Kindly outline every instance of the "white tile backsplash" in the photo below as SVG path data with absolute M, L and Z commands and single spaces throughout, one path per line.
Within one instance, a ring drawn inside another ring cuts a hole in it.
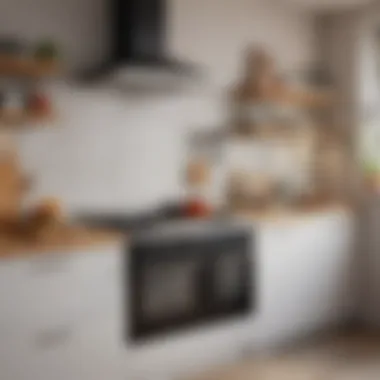
M 65 85 L 55 85 L 54 96 L 65 119 L 44 129 L 32 129 L 16 134 L 23 165 L 26 171 L 34 176 L 35 183 L 28 201 L 33 202 L 42 197 L 53 195 L 61 198 L 64 205 L 70 212 L 80 209 L 127 209 L 144 209 L 159 202 L 176 198 L 184 193 L 181 172 L 185 162 L 188 138 L 191 131 L 200 127 L 196 122 L 203 109 L 208 108 L 208 122 L 213 125 L 220 124 L 220 111 L 218 107 L 218 97 L 184 95 L 161 98 L 156 97 L 137 100 L 134 96 L 114 96 L 104 89 L 88 90 Z
M 43 129 L 32 129 L 16 134 L 24 169 L 36 179 L 27 202 L 34 202 L 44 196 L 55 196 L 61 199 L 64 207 L 69 213 L 84 210 L 139 210 L 178 198 L 185 193 L 182 171 L 189 153 L 190 136 L 193 132 L 218 127 L 223 127 L 226 119 L 222 109 L 225 99 L 216 93 L 183 94 L 174 96 L 137 98 L 131 95 L 118 96 L 105 89 L 92 90 L 60 84 L 54 87 L 54 96 L 63 116 L 57 123 Z M 260 173 L 270 173 L 279 178 L 291 177 L 297 179 L 305 177 L 301 162 L 296 162 L 286 147 L 276 146 L 267 142 L 230 142 L 223 148 L 224 156 L 216 165 L 211 186 L 205 194 L 210 201 L 216 203 L 223 201 L 227 169 L 241 168 Z

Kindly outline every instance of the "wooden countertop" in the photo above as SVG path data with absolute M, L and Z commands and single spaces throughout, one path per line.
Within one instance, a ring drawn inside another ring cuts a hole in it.
M 323 204 L 320 204 L 309 206 L 290 208 L 280 207 L 273 207 L 263 210 L 238 210 L 232 213 L 235 217 L 254 222 L 262 223 L 288 223 L 297 221 L 301 221 L 326 213 L 331 213 L 346 214 L 350 212 L 350 208 L 347 204 L 341 203 L 327 203 Z
M 63 226 L 60 228 L 52 231 L 37 238 L 6 233 L 0 230 L 0 259 L 7 258 L 30 256 L 41 254 L 68 253 L 75 251 L 79 251 L 109 245 L 122 243 L 126 239 L 126 235 L 119 232 L 95 229 L 91 229 L 79 226 Z M 347 214 L 350 210 L 349 206 L 342 203 L 331 203 L 291 209 L 277 207 L 263 210 L 237 210 L 228 212 L 232 219 L 241 219 L 245 221 L 251 221 L 255 223 L 287 223 L 300 221 L 326 213 L 343 214 Z
M 104 245 L 121 243 L 126 238 L 124 234 L 103 230 L 89 229 L 84 227 L 74 226 L 67 226 L 59 230 L 38 238 L 28 237 L 23 237 L 7 234 L 0 231 L 0 258 L 8 258 L 20 256 L 26 256 L 47 253 L 45 254 L 68 252 L 75 250 L 83 250 Z

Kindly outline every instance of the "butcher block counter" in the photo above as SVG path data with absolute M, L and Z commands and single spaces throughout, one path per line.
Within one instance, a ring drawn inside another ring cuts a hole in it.
M 348 204 L 335 202 L 331 202 L 329 203 L 322 203 L 318 204 L 292 208 L 280 207 L 273 207 L 262 210 L 250 210 L 248 209 L 238 210 L 233 213 L 234 217 L 240 219 L 250 222 L 282 224 L 286 224 L 296 222 L 300 222 L 320 216 L 324 214 L 342 215 L 351 213 L 351 209 Z
M 81 226 L 62 226 L 62 227 L 42 237 L 34 238 L 31 236 L 18 236 L 14 234 L 5 233 L 0 231 L 0 258 L 9 258 L 21 256 L 27 256 L 41 254 L 51 254 L 85 250 L 88 249 L 109 244 L 122 242 L 125 235 L 117 232 L 98 229 L 92 229 Z
M 36 237 L 25 235 L 10 234 L 5 232 L 0 229 L 0 258 L 10 258 L 20 256 L 26 256 L 42 254 L 52 254 L 83 250 L 100 247 L 105 245 L 121 243 L 126 238 L 126 234 L 110 230 L 75 225 L 69 226 L 63 225 L 58 228 L 52 230 L 42 236 Z M 349 207 L 343 204 L 334 203 L 330 204 L 321 204 L 308 207 L 291 209 L 281 208 L 272 208 L 264 210 L 241 210 L 228 213 L 227 216 L 234 220 L 240 220 L 247 223 L 253 223 L 256 225 L 285 225 L 306 221 L 325 214 L 342 215 L 350 213 Z

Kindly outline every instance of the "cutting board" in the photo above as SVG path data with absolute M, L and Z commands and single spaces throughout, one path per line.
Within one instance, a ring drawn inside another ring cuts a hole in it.
M 20 214 L 25 187 L 25 178 L 22 172 L 15 146 L 10 138 L 0 134 L 0 220 L 4 221 L 10 218 L 13 219 Z

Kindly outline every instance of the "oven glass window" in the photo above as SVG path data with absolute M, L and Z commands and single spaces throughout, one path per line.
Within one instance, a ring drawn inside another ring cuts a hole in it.
M 142 312 L 146 321 L 152 321 L 184 315 L 191 315 L 196 308 L 197 304 L 196 283 L 198 266 L 196 261 L 192 260 L 177 260 L 179 261 L 161 262 L 152 264 L 146 267 L 143 273 L 142 290 Z
M 216 260 L 214 268 L 213 285 L 213 293 L 216 302 L 221 303 L 225 302 L 229 303 L 238 300 L 244 290 L 244 270 L 244 256 L 226 252 L 226 254 L 219 256 Z

